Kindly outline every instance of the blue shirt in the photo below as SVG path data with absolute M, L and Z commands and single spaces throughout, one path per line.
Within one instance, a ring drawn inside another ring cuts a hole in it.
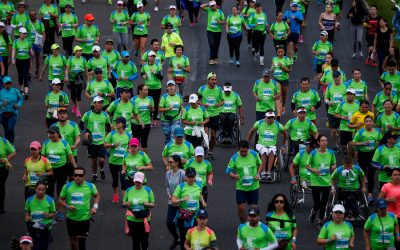
M 17 104 L 19 108 L 22 106 L 23 99 L 21 94 L 20 91 L 15 88 L 11 87 L 10 89 L 7 89 L 3 87 L 0 92 L 0 113 L 7 112 L 11 112 L 17 114 L 18 114 L 18 109 L 14 108 L 14 104 Z M 6 104 L 3 108 L 2 104 L 6 100 Z
M 283 18 L 284 21 L 289 20 L 290 20 L 290 29 L 291 33 L 300 33 L 300 29 L 301 23 L 298 22 L 294 19 L 298 19 L 303 21 L 303 16 L 301 12 L 297 10 L 296 12 L 291 11 L 293 10 L 289 10 L 285 12 Z M 291 17 L 293 16 L 294 18 Z

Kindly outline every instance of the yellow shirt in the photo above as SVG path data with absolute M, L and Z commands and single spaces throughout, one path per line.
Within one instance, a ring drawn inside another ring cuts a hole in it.
M 178 33 L 172 32 L 171 34 L 165 33 L 162 37 L 162 41 L 161 46 L 162 48 L 165 52 L 165 57 L 168 58 L 175 56 L 174 50 L 174 46 L 170 46 L 169 43 L 173 43 L 176 45 L 183 45 L 183 43 Z
M 350 124 L 355 124 L 360 123 L 364 124 L 360 127 L 355 129 L 355 131 L 357 131 L 365 127 L 364 122 L 366 116 L 371 116 L 374 120 L 374 114 L 370 111 L 369 111 L 366 113 L 361 113 L 360 111 L 356 111 L 352 116 L 350 120 Z

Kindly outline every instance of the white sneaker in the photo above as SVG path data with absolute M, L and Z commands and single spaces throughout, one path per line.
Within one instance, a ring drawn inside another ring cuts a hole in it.
M 356 57 L 356 53 L 353 53 L 352 58 L 354 59 Z
M 359 54 L 360 57 L 363 57 L 364 56 L 362 51 L 360 51 Z
M 260 56 L 260 66 L 264 66 L 264 56 Z
M 159 12 L 157 11 L 159 10 L 157 6 L 155 6 L 154 9 L 155 12 Z
M 259 53 L 255 53 L 254 55 L 254 59 L 253 57 L 254 61 L 257 61 L 258 57 L 259 57 Z
M 234 59 L 232 58 L 230 58 L 229 61 L 230 64 L 234 64 Z
M 82 0 L 81 2 L 82 4 L 86 3 L 86 0 Z

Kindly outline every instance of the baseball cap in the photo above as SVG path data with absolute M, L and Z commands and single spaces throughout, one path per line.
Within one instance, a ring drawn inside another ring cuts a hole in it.
M 129 92 L 130 94 L 131 90 L 129 87 L 124 87 L 121 89 L 121 93 L 125 92 Z
M 4 83 L 12 82 L 12 80 L 10 76 L 6 76 L 3 78 L 3 83 L 6 84 Z
M 95 74 L 99 74 L 103 72 L 102 68 L 95 68 L 94 72 Z
M 129 141 L 129 146 L 139 146 L 140 144 L 139 140 L 136 138 L 131 138 Z
M 94 16 L 92 15 L 94 14 L 89 13 L 85 15 L 84 18 L 85 21 L 91 21 L 95 20 Z
M 332 76 L 335 77 L 340 77 L 341 76 L 341 72 L 339 71 L 333 71 Z
M 379 199 L 377 199 L 376 202 L 376 208 L 378 209 L 387 208 L 387 201 L 386 203 L 385 199 L 381 198 Z
M 176 9 L 176 6 L 175 5 L 171 5 L 170 4 L 169 9 Z
M 114 43 L 113 39 L 110 39 L 110 38 L 106 40 L 105 43 L 105 44 L 110 43 L 114 44 Z
M 315 138 L 311 137 L 308 141 L 305 142 L 305 145 L 312 146 L 316 146 L 317 144 L 317 142 Z
M 350 89 L 347 89 L 346 93 L 350 93 L 354 95 L 356 94 L 355 90 L 352 88 L 348 88 Z
M 177 127 L 174 129 L 174 133 L 175 137 L 183 137 L 184 135 L 184 129 L 181 127 Z
M 150 51 L 149 53 L 148 51 L 148 57 L 155 56 L 156 56 L 155 52 L 154 51 Z
M 119 0 L 118 2 L 117 0 L 117 5 L 124 5 L 124 2 Z
M 4 22 L 0 22 L 0 26 L 5 27 L 5 26 Z
M 36 141 L 32 141 L 30 144 L 30 148 L 39 149 L 41 148 L 41 146 L 40 142 Z
M 135 173 L 133 181 L 136 182 L 138 182 L 143 183 L 145 178 L 144 173 L 138 171 L 138 172 Z
M 105 101 L 104 100 L 102 97 L 98 96 L 94 97 L 94 98 L 92 103 L 101 102 Z
M 304 107 L 300 107 L 297 111 L 297 113 L 303 112 L 307 112 L 305 108 Z
M 67 108 L 63 107 L 59 107 L 57 110 L 58 114 L 61 112 L 65 113 L 69 113 L 68 112 Z
M 27 33 L 27 32 L 26 28 L 22 27 L 21 28 L 20 27 L 18 31 L 20 32 L 18 33 Z
M 166 85 L 168 86 L 169 85 L 175 85 L 176 84 L 174 80 L 168 80 Z
M 328 36 L 328 32 L 324 30 L 320 32 L 320 35 L 323 36 Z
M 51 83 L 51 85 L 61 84 L 61 80 L 58 78 L 54 78 Z
M 58 127 L 54 125 L 53 125 L 49 127 L 48 132 L 55 133 L 61 133 L 59 131 L 59 127 Z
M 345 209 L 343 205 L 339 204 L 337 204 L 333 207 L 332 211 L 334 212 L 338 212 L 339 211 L 343 213 L 345 213 Z
M 269 69 L 265 69 L 262 74 L 264 76 L 270 76 L 271 73 Z
M 189 97 L 189 103 L 196 103 L 198 100 L 198 96 L 195 94 L 191 94 Z
M 210 1 L 209 3 L 209 7 L 210 6 L 216 5 L 216 2 L 214 1 Z
M 83 48 L 78 45 L 74 46 L 73 53 L 74 51 L 74 53 L 78 51 L 83 50 Z
M 52 44 L 51 46 L 51 50 L 59 49 L 61 47 L 57 44 Z
M 216 74 L 214 72 L 210 72 L 209 74 L 208 72 L 207 79 L 208 79 L 215 76 L 216 78 Z
M 205 152 L 204 153 L 204 148 L 200 146 L 199 146 L 195 148 L 195 156 L 204 156 Z
M 257 208 L 250 208 L 247 210 L 247 214 L 250 215 L 258 216 L 259 214 L 259 209 Z
M 268 112 L 266 112 L 265 115 L 265 117 L 275 117 L 275 113 L 272 111 Z
M 224 86 L 223 89 L 225 91 L 232 91 L 232 86 Z
M 136 7 L 139 8 L 144 6 L 142 2 L 138 2 Z
M 19 241 L 19 243 L 27 243 L 32 244 L 33 242 L 32 238 L 29 236 L 22 236 Z
M 196 172 L 195 168 L 191 167 L 188 167 L 185 172 L 185 176 L 190 177 L 194 177 L 196 176 Z
M 122 57 L 130 57 L 130 55 L 128 51 L 122 51 L 121 54 Z
M 165 25 L 166 29 L 173 29 L 173 25 L 170 23 L 168 23 Z
M 97 52 L 101 51 L 101 50 L 100 46 L 96 45 L 92 47 L 92 52 L 98 51 Z
M 26 3 L 23 1 L 22 1 L 18 3 L 17 6 L 26 6 Z
M 120 123 L 126 124 L 126 119 L 125 118 L 121 116 L 122 117 L 117 117 L 115 122 L 117 123 L 115 124 Z
M 291 5 L 291 7 L 298 7 L 298 4 L 295 2 L 294 1 Z
M 197 215 L 198 218 L 208 218 L 208 212 L 206 210 L 202 209 L 200 209 Z

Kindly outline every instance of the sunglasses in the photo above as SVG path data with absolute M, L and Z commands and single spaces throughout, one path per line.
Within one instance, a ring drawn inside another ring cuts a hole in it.
M 53 132 L 49 131 L 48 134 L 56 134 L 58 132 Z
M 84 174 L 74 174 L 74 177 L 84 177 Z
M 61 84 L 53 84 L 53 86 L 61 86 Z
M 332 213 L 336 214 L 343 214 L 343 212 L 339 211 L 336 211 Z
M 34 148 L 30 148 L 31 151 L 35 151 L 40 149 Z
M 169 164 L 176 163 L 173 161 L 168 161 Z
M 275 204 L 279 204 L 277 203 L 283 204 L 284 202 L 284 200 L 275 200 Z

